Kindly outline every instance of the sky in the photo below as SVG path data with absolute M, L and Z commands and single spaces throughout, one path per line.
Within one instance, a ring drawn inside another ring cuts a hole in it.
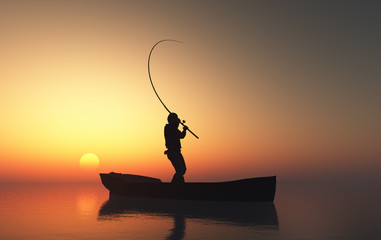
M 90 180 L 99 181 L 98 172 L 119 172 L 157 177 L 169 182 L 174 172 L 169 161 L 163 153 L 165 149 L 163 132 L 168 114 L 155 95 L 149 81 L 147 69 L 148 54 L 155 43 L 163 39 L 176 39 L 184 43 L 164 42 L 156 47 L 151 58 L 151 72 L 153 81 L 160 96 L 170 110 L 177 113 L 201 139 L 196 139 L 190 133 L 182 142 L 182 150 L 187 166 L 186 181 L 220 181 L 251 177 L 276 175 L 281 181 L 356 181 L 360 180 L 380 181 L 381 159 L 381 72 L 380 68 L 381 58 L 381 4 L 377 1 L 109 1 L 47 1 L 43 0 L 27 1 L 0 1 L 0 181 L 69 181 Z M 99 169 L 88 171 L 80 167 L 80 158 L 87 153 L 92 153 L 99 157 Z

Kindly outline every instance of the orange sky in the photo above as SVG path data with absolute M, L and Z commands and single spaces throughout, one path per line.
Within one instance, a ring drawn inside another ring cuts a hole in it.
M 87 152 L 99 156 L 101 173 L 112 171 L 153 176 L 169 181 L 174 171 L 165 155 L 163 131 L 167 114 L 152 91 L 147 74 L 147 58 L 152 45 L 162 39 L 171 38 L 182 40 L 183 44 L 165 42 L 157 47 L 152 57 L 151 72 L 157 90 L 170 110 L 178 113 L 199 136 L 199 141 L 189 134 L 183 141 L 183 152 L 188 168 L 186 179 L 194 181 L 208 181 L 268 175 L 277 175 L 284 180 L 318 179 L 362 175 L 375 176 L 381 168 L 380 125 L 380 50 L 379 46 L 380 30 L 374 23 L 379 16 L 369 8 L 349 4 L 339 9 L 328 3 L 298 4 L 241 2 L 237 3 L 193 2 L 182 3 L 146 1 L 129 3 L 121 1 L 14 1 L 0 3 L 0 114 L 0 180 L 99 180 L 95 172 L 84 172 L 79 165 L 80 157 Z

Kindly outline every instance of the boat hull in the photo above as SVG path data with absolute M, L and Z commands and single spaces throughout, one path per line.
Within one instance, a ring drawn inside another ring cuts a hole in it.
M 202 183 L 192 182 L 180 184 L 163 183 L 159 181 L 147 182 L 129 182 L 122 178 L 123 174 L 101 174 L 100 175 L 103 184 L 110 192 L 110 194 L 114 194 L 131 197 L 155 198 L 164 199 L 200 200 L 207 201 L 240 201 L 263 202 L 272 202 L 275 196 L 276 182 L 276 176 L 269 177 L 253 178 L 224 182 L 210 182 Z

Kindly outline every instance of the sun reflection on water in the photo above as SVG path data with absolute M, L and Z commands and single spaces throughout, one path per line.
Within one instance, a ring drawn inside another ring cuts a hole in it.
M 96 195 L 95 194 L 87 193 L 79 193 L 77 196 L 76 201 L 76 205 L 78 214 L 82 217 L 97 215 L 98 206 L 97 204 L 98 200 Z

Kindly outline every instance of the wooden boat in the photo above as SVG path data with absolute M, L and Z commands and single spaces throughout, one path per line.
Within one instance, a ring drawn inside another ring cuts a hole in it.
M 155 198 L 164 199 L 198 200 L 211 201 L 239 201 L 262 202 L 272 202 L 275 196 L 276 182 L 276 176 L 267 177 L 252 178 L 223 182 L 192 182 L 181 184 L 164 183 L 159 179 L 136 175 L 115 173 L 108 174 L 102 173 L 100 175 L 102 183 L 110 192 L 110 194 L 114 194 L 131 197 Z

